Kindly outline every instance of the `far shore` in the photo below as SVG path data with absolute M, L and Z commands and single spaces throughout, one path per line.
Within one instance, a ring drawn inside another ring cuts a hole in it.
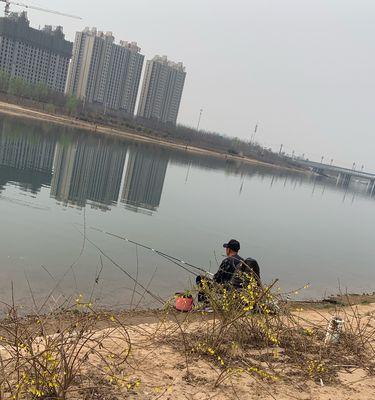
M 17 118 L 24 118 L 32 120 L 36 120 L 75 128 L 85 130 L 91 133 L 126 139 L 146 143 L 153 144 L 177 150 L 214 157 L 226 160 L 232 160 L 240 162 L 273 168 L 284 169 L 302 173 L 306 173 L 306 170 L 280 165 L 263 162 L 255 159 L 228 154 L 221 153 L 221 152 L 175 142 L 164 140 L 150 136 L 145 136 L 138 133 L 87 122 L 76 118 L 63 115 L 53 114 L 35 110 L 27 107 L 0 101 L 0 114 L 11 116 Z

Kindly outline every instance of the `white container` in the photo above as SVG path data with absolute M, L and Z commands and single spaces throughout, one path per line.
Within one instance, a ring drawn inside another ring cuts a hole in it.
M 341 317 L 333 316 L 328 326 L 325 340 L 325 344 L 329 344 L 330 343 L 334 344 L 339 342 L 341 334 L 342 334 L 344 322 L 342 318 Z

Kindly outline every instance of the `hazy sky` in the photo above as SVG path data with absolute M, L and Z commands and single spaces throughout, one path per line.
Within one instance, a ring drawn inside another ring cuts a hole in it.
M 32 4 L 82 16 L 85 20 L 79 21 L 38 12 L 28 11 L 32 25 L 62 24 L 69 39 L 73 40 L 75 31 L 88 26 L 96 26 L 101 30 L 114 32 L 117 42 L 121 39 L 137 41 L 147 58 L 164 53 L 173 60 L 185 62 L 188 74 L 179 116 L 180 123 L 196 126 L 200 108 L 204 109 L 201 127 L 226 133 L 231 136 L 249 138 L 256 123 L 260 123 L 257 138 L 260 143 L 278 149 L 282 142 L 288 152 L 306 153 L 311 159 L 319 159 L 323 156 L 350 167 L 354 161 L 375 172 L 375 133 L 374 129 L 375 79 L 375 0 L 139 0 L 34 0 Z

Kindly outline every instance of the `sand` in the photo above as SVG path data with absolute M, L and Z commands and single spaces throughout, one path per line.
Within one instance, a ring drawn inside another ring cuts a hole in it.
M 139 398 L 146 399 L 156 399 L 155 388 L 167 390 L 161 398 L 173 400 L 186 399 L 200 400 L 217 399 L 274 399 L 281 400 L 285 399 L 358 400 L 366 400 L 375 399 L 375 376 L 368 376 L 364 370 L 350 370 L 340 373 L 340 382 L 331 386 L 323 384 L 325 386 L 312 382 L 301 382 L 296 379 L 295 385 L 288 385 L 281 383 L 267 383 L 257 382 L 246 377 L 233 380 L 232 384 L 226 383 L 216 389 L 212 387 L 217 377 L 217 371 L 212 370 L 203 359 L 193 361 L 187 374 L 184 356 L 166 345 L 154 347 L 149 343 L 150 348 L 139 346 L 133 356 L 137 359 L 143 359 L 144 372 L 137 375 L 143 383 Z M 335 311 L 331 309 L 317 312 L 314 310 L 297 312 L 299 316 L 313 324 L 321 324 L 325 325 Z M 368 315 L 375 312 L 375 304 L 358 306 L 358 311 L 363 315 Z M 145 324 L 137 327 L 150 331 L 156 328 L 156 325 Z M 135 344 L 139 336 L 136 329 L 132 334 Z
M 96 398 L 102 398 L 112 392 L 114 397 L 104 397 L 109 399 L 136 398 L 148 400 L 156 399 L 183 400 L 205 400 L 214 399 L 218 400 L 231 399 L 251 400 L 256 399 L 269 400 L 273 399 L 282 400 L 286 399 L 311 400 L 319 399 L 324 400 L 368 400 L 375 399 L 375 376 L 369 376 L 364 369 L 354 369 L 348 368 L 339 373 L 339 381 L 332 384 L 304 381 L 296 377 L 291 384 L 279 382 L 272 383 L 259 380 L 255 380 L 247 375 L 225 382 L 218 387 L 213 387 L 221 369 L 215 369 L 203 358 L 189 357 L 189 369 L 186 368 L 186 359 L 183 352 L 176 351 L 173 345 L 164 342 L 163 337 L 168 337 L 172 328 L 170 322 L 164 325 L 148 322 L 129 326 L 129 333 L 133 343 L 132 352 L 128 361 L 130 368 L 135 370 L 128 377 L 129 381 L 135 382 L 139 380 L 140 384 L 138 388 L 123 392 L 119 392 L 104 384 L 95 390 Z M 340 311 L 331 310 L 317 310 L 299 311 L 295 314 L 307 321 L 306 324 L 319 324 L 326 326 L 327 322 L 333 314 L 340 315 Z M 375 315 L 375 304 L 358 305 L 358 312 L 364 316 Z
M 104 346 L 111 347 L 113 352 L 122 351 L 126 348 L 128 342 L 124 339 L 128 334 L 132 343 L 130 355 L 126 364 L 126 382 L 130 382 L 128 386 L 118 387 L 96 371 L 101 371 L 101 367 L 83 371 L 89 378 L 89 385 L 85 384 L 86 389 L 82 390 L 81 384 L 71 389 L 68 399 L 88 399 L 115 400 L 126 399 L 163 400 L 207 400 L 211 399 L 222 400 L 226 399 L 257 400 L 285 399 L 310 400 L 368 400 L 375 399 L 375 376 L 370 375 L 362 368 L 343 368 L 339 375 L 338 380 L 333 383 L 319 382 L 303 379 L 297 375 L 287 383 L 280 381 L 275 382 L 256 379 L 248 375 L 243 375 L 224 382 L 218 387 L 214 386 L 221 369 L 215 366 L 202 356 L 188 356 L 188 364 L 184 352 L 178 350 L 171 339 L 173 332 L 178 334 L 179 330 L 174 322 L 178 318 L 180 322 L 186 315 L 172 313 L 167 320 L 161 323 L 156 312 L 141 313 L 135 316 L 124 311 L 115 318 L 121 318 L 126 325 L 126 335 L 120 334 L 118 326 L 108 333 L 111 328 L 106 327 L 95 332 L 96 338 L 105 337 Z M 344 309 L 329 308 L 293 311 L 295 315 L 305 322 L 306 326 L 317 325 L 325 326 L 332 315 L 344 315 Z M 375 303 L 356 306 L 357 314 L 374 323 Z M 193 317 L 187 329 L 196 329 L 199 319 Z M 346 307 L 346 318 L 350 313 L 350 308 Z M 4 347 L 0 352 L 5 352 Z

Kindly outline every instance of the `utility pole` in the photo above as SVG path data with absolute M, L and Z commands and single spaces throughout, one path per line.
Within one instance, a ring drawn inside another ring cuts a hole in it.
M 196 130 L 199 132 L 200 125 L 203 112 L 203 110 L 201 107 L 200 111 L 198 121 Z
M 257 123 L 254 129 L 254 132 L 251 137 L 251 141 L 250 142 L 251 144 L 255 142 L 255 137 L 258 129 L 258 125 Z
M 279 152 L 279 155 L 283 154 L 282 153 L 283 148 L 283 144 L 281 144 Z

